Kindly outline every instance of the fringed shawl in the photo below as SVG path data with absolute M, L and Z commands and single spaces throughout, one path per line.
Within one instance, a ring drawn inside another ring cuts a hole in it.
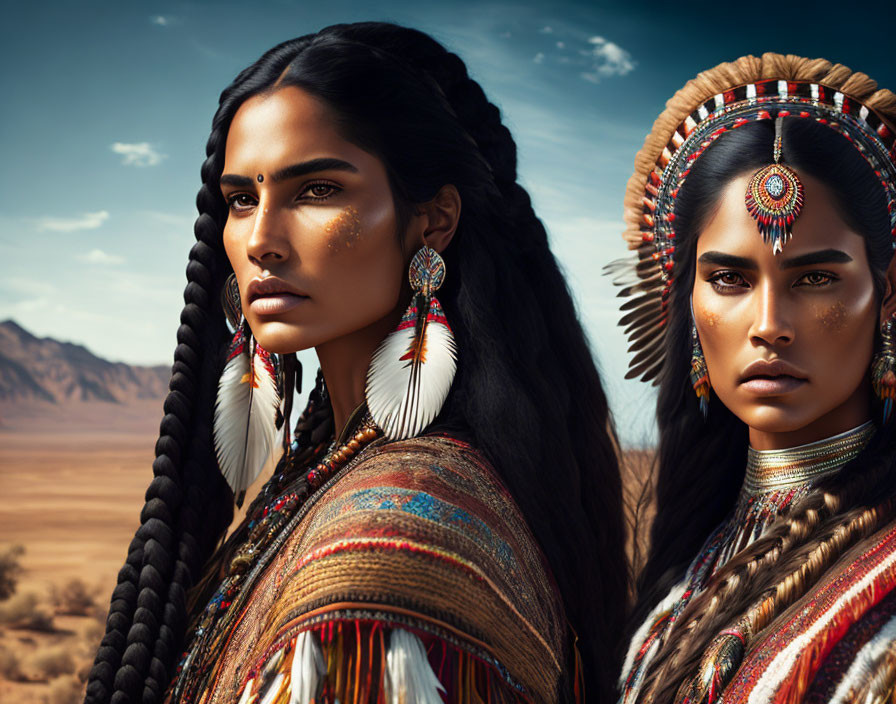
M 569 654 L 566 623 L 559 596 L 546 563 L 517 506 L 488 463 L 471 446 L 451 438 L 430 436 L 368 448 L 360 462 L 337 476 L 334 483 L 309 499 L 303 516 L 259 575 L 247 587 L 229 632 L 217 634 L 202 680 L 186 687 L 182 702 L 290 701 L 290 674 L 299 634 L 313 633 L 327 663 L 319 701 L 363 702 L 384 701 L 384 671 L 389 629 L 400 628 L 419 636 L 448 701 L 558 701 L 562 684 L 576 679 L 567 669 Z

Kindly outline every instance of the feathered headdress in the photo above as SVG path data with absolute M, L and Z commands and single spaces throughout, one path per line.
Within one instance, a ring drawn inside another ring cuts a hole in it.
M 631 266 L 610 265 L 609 269 L 622 289 L 618 295 L 625 300 L 621 322 L 629 341 L 629 352 L 634 354 L 626 377 L 655 382 L 664 360 L 668 300 L 675 276 L 675 199 L 695 160 L 721 135 L 750 122 L 788 116 L 814 120 L 840 132 L 855 145 L 879 176 L 890 203 L 891 227 L 896 238 L 896 95 L 887 90 L 878 90 L 875 82 L 865 75 L 825 60 L 767 53 L 760 58 L 748 55 L 699 74 L 669 100 L 665 111 L 658 117 L 635 161 L 635 171 L 627 183 L 624 218 L 626 229 L 623 235 L 630 249 L 637 250 L 638 259 L 633 272 Z

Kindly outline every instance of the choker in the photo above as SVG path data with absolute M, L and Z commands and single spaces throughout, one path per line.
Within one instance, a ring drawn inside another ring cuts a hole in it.
M 778 450 L 759 451 L 749 447 L 744 487 L 748 493 L 754 494 L 787 488 L 810 482 L 833 473 L 861 452 L 877 429 L 871 420 L 855 428 L 823 440 L 795 447 Z

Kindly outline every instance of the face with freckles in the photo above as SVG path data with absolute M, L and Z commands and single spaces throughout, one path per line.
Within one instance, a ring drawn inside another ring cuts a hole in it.
M 225 248 L 238 282 L 244 315 L 260 344 L 271 352 L 286 353 L 316 346 L 380 324 L 387 329 L 401 308 L 400 299 L 407 264 L 405 251 L 413 251 L 413 244 L 398 241 L 396 212 L 385 165 L 376 156 L 345 140 L 336 129 L 333 116 L 328 106 L 297 87 L 286 87 L 247 100 L 236 112 L 227 137 L 221 189 L 229 209 L 223 237 Z
M 696 249 L 696 272 L 692 297 L 695 321 L 714 392 L 729 410 L 750 427 L 750 443 L 759 450 L 809 443 L 851 429 L 870 418 L 870 384 L 868 376 L 880 313 L 863 237 L 848 226 L 833 206 L 833 196 L 821 182 L 799 173 L 805 188 L 805 207 L 792 228 L 793 237 L 776 256 L 770 244 L 764 242 L 743 201 L 751 173 L 732 180 L 724 189 L 717 209 L 699 234 Z

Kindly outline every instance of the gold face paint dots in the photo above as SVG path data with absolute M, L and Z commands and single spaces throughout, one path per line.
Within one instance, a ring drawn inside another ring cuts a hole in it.
M 816 318 L 827 328 L 832 332 L 839 332 L 843 330 L 847 321 L 847 313 L 845 305 L 841 302 L 837 302 L 830 306 L 822 309 L 816 309 Z
M 357 209 L 352 206 L 348 206 L 332 219 L 325 224 L 324 228 L 330 240 L 328 244 L 329 249 L 335 252 L 354 247 L 361 238 L 361 221 Z
M 716 326 L 719 321 L 719 316 L 717 313 L 703 309 L 701 311 L 702 317 L 706 325 L 711 328 Z

